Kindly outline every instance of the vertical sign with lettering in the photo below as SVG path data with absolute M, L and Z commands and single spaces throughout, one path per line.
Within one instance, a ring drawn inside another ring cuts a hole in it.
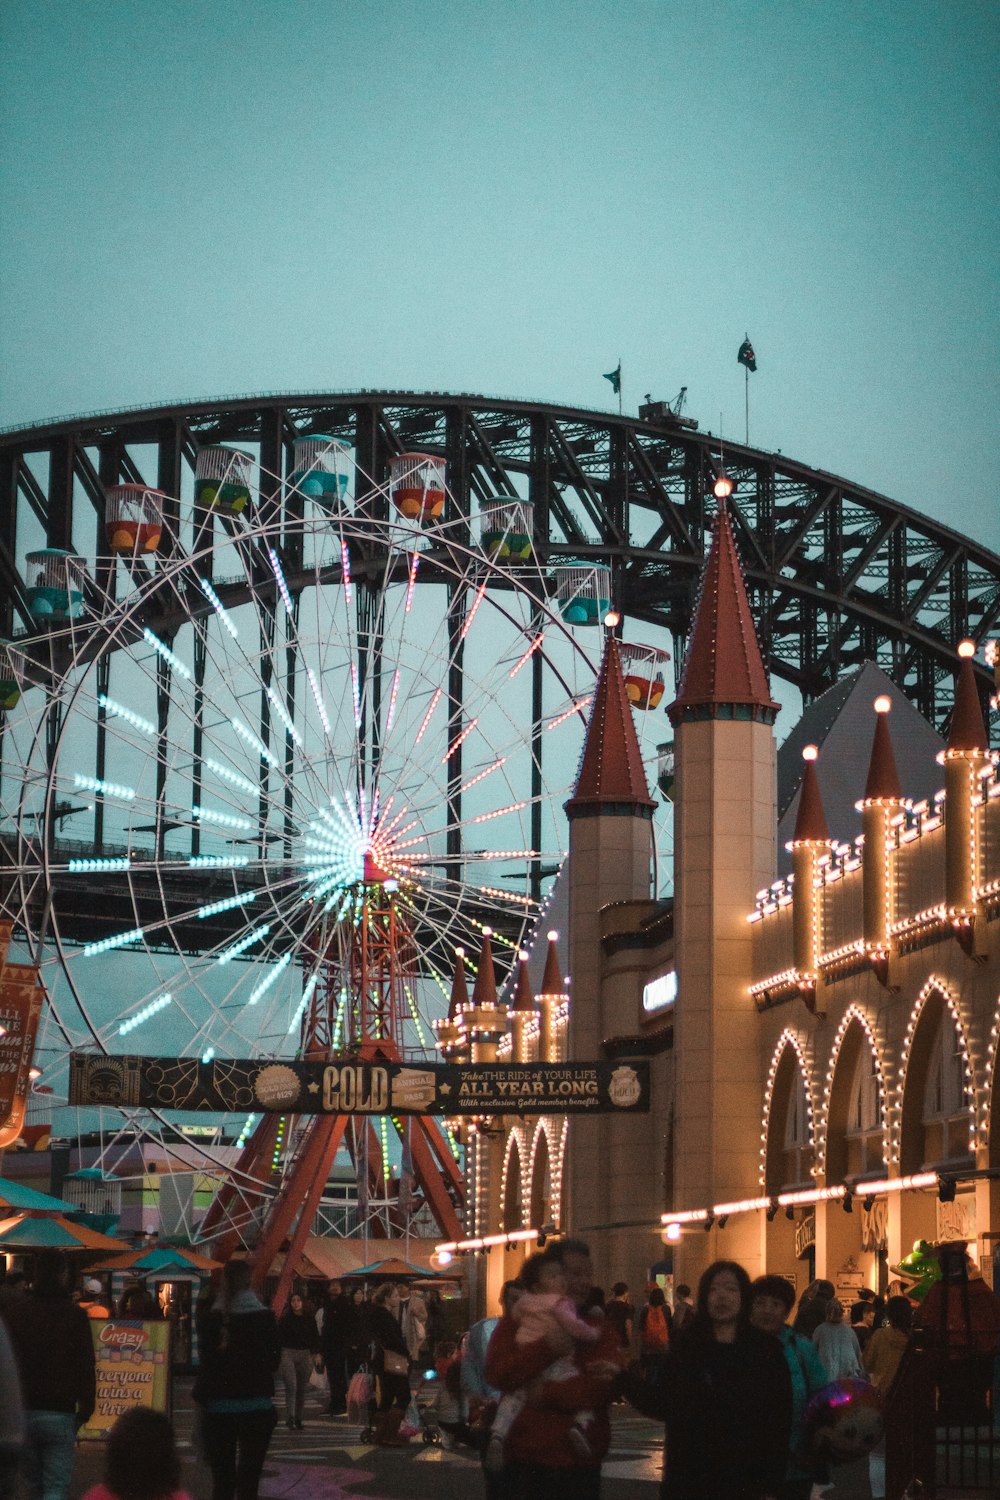
M 96 1401 L 94 1413 L 86 1426 L 80 1429 L 79 1436 L 84 1439 L 103 1439 L 120 1416 L 140 1405 L 169 1414 L 171 1397 L 169 1350 L 170 1325 L 167 1321 L 95 1320 L 90 1321 L 96 1361 Z

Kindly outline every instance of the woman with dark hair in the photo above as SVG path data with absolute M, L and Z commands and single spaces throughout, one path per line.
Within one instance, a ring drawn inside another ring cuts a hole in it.
M 274 1373 L 281 1356 L 274 1313 L 263 1304 L 251 1288 L 251 1268 L 246 1261 L 230 1260 L 223 1268 L 221 1294 L 210 1307 L 201 1306 L 198 1324 L 200 1367 L 192 1394 L 201 1411 L 201 1431 L 205 1457 L 213 1476 L 212 1500 L 256 1500 L 259 1482 L 276 1420 L 274 1404 Z
M 863 1363 L 869 1379 L 883 1394 L 887 1393 L 892 1385 L 912 1332 L 913 1314 L 909 1300 L 903 1296 L 891 1296 L 886 1303 L 886 1325 L 873 1332 L 864 1352 Z
M 399 1319 L 400 1295 L 398 1287 L 392 1283 L 385 1283 L 374 1292 L 369 1314 L 368 1326 L 374 1348 L 373 1367 L 378 1381 L 379 1399 L 374 1419 L 375 1443 L 381 1446 L 408 1446 L 408 1439 L 399 1435 L 399 1430 L 410 1400 L 409 1371 L 409 1354 Z
M 143 1407 L 137 1407 L 118 1418 L 108 1434 L 105 1452 L 104 1481 L 87 1491 L 84 1500 L 190 1500 L 180 1485 L 181 1466 L 171 1423 L 165 1414 Z
M 705 1271 L 699 1284 L 695 1317 L 675 1340 L 654 1371 L 634 1384 L 629 1394 L 639 1410 L 665 1420 L 665 1464 L 660 1496 L 667 1500 L 773 1500 L 779 1493 L 787 1464 L 791 1406 L 790 1376 L 781 1347 L 775 1337 L 750 1325 L 750 1280 L 744 1268 L 732 1261 L 717 1261 Z

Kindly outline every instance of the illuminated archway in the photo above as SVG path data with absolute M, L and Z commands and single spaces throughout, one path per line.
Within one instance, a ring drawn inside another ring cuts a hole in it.
M 900 1173 L 907 1174 L 939 1166 L 973 1165 L 976 1143 L 975 1086 L 966 1033 L 956 1000 L 945 985 L 933 978 L 923 989 L 909 1020 L 901 1059 L 898 1110 L 898 1156 Z
M 774 1193 L 811 1184 L 815 1162 L 815 1133 L 811 1075 L 801 1040 L 787 1028 L 779 1038 L 770 1063 L 764 1099 L 761 1139 L 760 1183 L 763 1190 Z
M 836 1184 L 851 1176 L 871 1174 L 887 1170 L 890 1155 L 887 1113 L 887 1096 L 884 1061 L 880 1054 L 872 1024 L 859 1007 L 851 1005 L 842 1020 L 833 1046 L 824 1089 L 823 1158 L 827 1180 Z

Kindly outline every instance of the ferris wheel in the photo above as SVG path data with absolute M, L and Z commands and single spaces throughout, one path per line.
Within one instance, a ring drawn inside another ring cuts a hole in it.
M 515 496 L 482 508 L 480 536 L 450 514 L 442 463 L 422 455 L 399 455 L 387 484 L 358 484 L 351 456 L 330 439 L 296 443 L 296 469 L 285 488 L 238 449 L 202 449 L 190 499 L 175 507 L 174 548 L 164 548 L 163 497 L 132 484 L 111 491 L 105 554 L 90 560 L 44 548 L 32 591 L 41 632 L 6 648 L 0 766 L 0 915 L 15 924 L 11 958 L 38 966 L 49 1002 L 35 1057 L 43 1085 L 63 1098 L 70 1049 L 203 1058 L 295 1054 L 321 1033 L 328 1048 L 349 1048 L 366 1024 L 351 975 L 350 943 L 365 891 L 376 885 L 397 912 L 406 953 L 398 987 L 395 1041 L 402 1056 L 428 1056 L 433 1046 L 432 1020 L 444 1013 L 456 960 L 471 970 L 487 928 L 503 975 L 537 922 L 566 845 L 561 809 L 574 780 L 601 643 L 590 584 L 553 587 L 532 556 L 529 507 Z

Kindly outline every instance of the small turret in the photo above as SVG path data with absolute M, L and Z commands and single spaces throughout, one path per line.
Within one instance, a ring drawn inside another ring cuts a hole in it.
M 819 872 L 820 858 L 831 842 L 815 766 L 818 755 L 817 746 L 809 745 L 803 748 L 804 769 L 793 839 L 788 846 L 793 856 L 793 958 L 798 977 L 799 989 L 808 1008 L 815 1011 L 820 955 L 822 948 L 822 905 Z
M 537 1057 L 539 1031 L 537 1007 L 531 989 L 527 968 L 528 953 L 521 951 L 513 1000 L 510 1010 L 510 1020 L 512 1039 L 512 1062 L 525 1063 L 533 1060 Z
M 447 1017 L 433 1022 L 438 1044 L 445 1060 L 451 1062 L 463 1062 L 469 1059 L 469 1042 L 464 1017 L 469 1008 L 469 998 L 464 968 L 465 962 L 465 948 L 457 947 L 449 1006 Z
M 976 913 L 976 893 L 981 880 L 981 856 L 975 807 L 982 779 L 992 762 L 983 716 L 972 665 L 975 648 L 973 641 L 963 641 L 958 648 L 960 663 L 947 747 L 939 757 L 945 768 L 945 839 L 946 881 L 945 902 L 948 916 L 963 944 L 971 943 L 972 929 Z
M 471 1044 L 471 1062 L 496 1062 L 499 1042 L 507 1030 L 506 1009 L 498 1000 L 491 942 L 492 928 L 484 926 L 477 973 L 470 1004 L 463 1009 L 462 1016 Z
M 560 967 L 557 947 L 558 933 L 551 930 L 548 934 L 548 949 L 542 985 L 537 998 L 541 1013 L 540 1057 L 542 1061 L 557 1062 L 564 1059 L 564 1046 L 569 1003 L 569 994 Z
M 888 723 L 892 700 L 886 695 L 881 695 L 874 700 L 876 723 L 864 798 L 856 805 L 862 814 L 863 842 L 862 865 L 863 895 L 863 939 L 871 963 L 881 982 L 887 982 L 891 930 L 895 917 L 895 882 L 893 876 L 893 829 L 907 803 L 901 791 Z

